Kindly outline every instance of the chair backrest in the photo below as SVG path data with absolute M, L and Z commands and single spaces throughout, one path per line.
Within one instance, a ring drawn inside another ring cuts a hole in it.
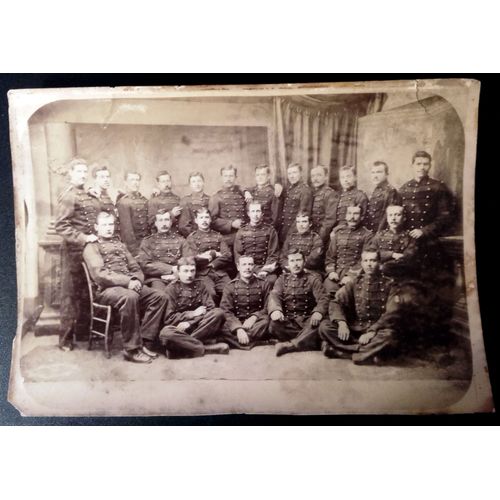
M 94 302 L 94 287 L 95 285 L 90 275 L 90 273 L 86 264 L 85 261 L 82 261 L 82 267 L 83 267 L 86 278 L 88 288 L 90 303 L 93 304 Z

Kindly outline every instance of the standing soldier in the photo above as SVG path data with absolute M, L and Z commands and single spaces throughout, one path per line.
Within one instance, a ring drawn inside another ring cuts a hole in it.
M 290 248 L 297 248 L 303 253 L 305 258 L 304 269 L 308 271 L 317 273 L 321 278 L 324 258 L 324 249 L 323 242 L 319 235 L 311 229 L 310 216 L 306 213 L 299 212 L 296 217 L 296 230 L 290 231 L 281 251 L 280 264 L 283 270 L 289 272 L 288 265 L 288 256 Z
M 308 185 L 302 181 L 302 166 L 296 163 L 293 163 L 288 166 L 287 170 L 288 184 L 285 190 L 281 216 L 280 241 L 284 242 L 291 227 L 295 226 L 295 219 L 298 212 L 303 212 L 311 214 L 312 206 L 312 192 Z
M 61 324 L 59 338 L 59 348 L 64 351 L 73 350 L 73 337 L 88 330 L 88 316 L 82 306 L 87 288 L 82 266 L 82 254 L 84 246 L 88 243 L 96 241 L 97 237 L 93 233 L 97 215 L 100 210 L 99 201 L 84 190 L 84 185 L 87 178 L 88 170 L 87 163 L 81 159 L 73 159 L 69 165 L 70 186 L 59 196 L 56 212 L 55 230 L 63 239 L 61 247 Z
M 176 278 L 174 272 L 174 268 L 181 257 L 189 255 L 190 253 L 189 247 L 184 238 L 177 232 L 172 229 L 172 217 L 170 212 L 165 209 L 160 209 L 157 213 L 154 220 L 154 225 L 156 229 L 155 233 L 143 239 L 141 243 L 137 259 L 145 276 L 145 283 L 154 289 L 164 292 L 167 285 Z
M 205 285 L 214 302 L 218 303 L 224 289 L 230 280 L 229 276 L 227 272 L 232 263 L 232 256 L 229 247 L 221 234 L 211 228 L 211 215 L 208 209 L 201 208 L 195 211 L 195 222 L 198 229 L 190 234 L 186 240 L 192 255 L 194 255 L 197 269 L 197 276 Z
M 93 280 L 98 286 L 96 298 L 101 304 L 110 305 L 119 316 L 120 320 L 120 329 L 123 340 L 124 356 L 126 360 L 139 363 L 148 363 L 158 355 L 151 350 L 158 333 L 164 311 L 166 299 L 164 295 L 143 285 L 144 277 L 139 266 L 125 246 L 119 239 L 114 237 L 114 215 L 102 211 L 97 217 L 95 228 L 97 232 L 97 241 L 87 244 L 83 252 L 83 257 Z
M 167 297 L 167 307 L 165 313 L 165 323 L 160 333 L 160 341 L 166 350 L 165 353 L 168 358 L 199 357 L 209 353 L 218 354 L 228 354 L 229 346 L 224 343 L 210 344 L 219 336 L 224 320 L 224 315 L 221 309 L 215 307 L 214 303 L 202 281 L 195 279 L 196 271 L 196 265 L 193 257 L 183 257 L 178 262 L 178 273 L 179 279 L 170 284 L 166 291 Z
M 100 210 L 115 215 L 115 235 L 120 234 L 118 212 L 114 203 L 109 194 L 109 189 L 111 184 L 110 173 L 106 165 L 95 165 L 92 170 L 92 175 L 95 180 L 93 186 L 88 191 L 89 194 L 96 197 L 100 203 Z
M 362 253 L 362 273 L 337 292 L 335 298 L 329 305 L 329 318 L 322 321 L 319 328 L 319 334 L 323 341 L 322 349 L 325 356 L 332 358 L 351 358 L 355 364 L 361 364 L 371 360 L 377 364 L 377 354 L 390 345 L 394 340 L 394 330 L 385 321 L 384 315 L 388 298 L 391 290 L 392 280 L 380 273 L 378 252 L 367 249 Z
M 222 167 L 220 172 L 222 177 L 223 188 L 210 198 L 209 208 L 213 220 L 212 225 L 214 229 L 224 235 L 227 243 L 232 248 L 236 232 L 245 223 L 246 217 L 245 209 L 246 205 L 244 196 L 239 186 L 235 185 L 237 170 L 234 166 Z
M 173 228 L 176 226 L 177 218 L 181 214 L 180 200 L 179 196 L 172 192 L 172 185 L 171 176 L 168 171 L 160 171 L 156 177 L 157 185 L 157 189 L 148 202 L 148 221 L 150 225 L 154 224 L 156 214 L 160 209 L 164 209 L 171 214 Z
M 346 225 L 338 227 L 332 234 L 330 244 L 326 253 L 325 264 L 325 270 L 327 277 L 324 282 L 325 290 L 330 294 L 338 290 L 340 286 L 344 285 L 355 277 L 361 270 L 360 260 L 362 251 L 364 246 L 372 236 L 372 233 L 361 224 L 363 212 L 360 206 L 352 205 L 347 207 L 346 218 Z
M 272 187 L 270 183 L 270 168 L 266 165 L 260 165 L 255 168 L 255 172 L 256 186 L 245 191 L 245 197 L 247 202 L 252 201 L 258 202 L 261 204 L 263 215 L 263 221 L 265 224 L 269 224 L 276 228 L 279 206 L 279 199 L 276 195 L 276 191 L 281 189 L 281 185 L 276 185 L 276 187 Z
M 189 234 L 197 229 L 197 227 L 194 221 L 195 211 L 204 208 L 208 208 L 210 197 L 203 192 L 204 186 L 204 175 L 200 172 L 192 172 L 189 176 L 189 182 L 191 193 L 187 195 L 180 200 L 181 212 L 179 219 L 179 230 L 184 237 L 190 236 Z
M 380 161 L 376 161 L 371 168 L 371 175 L 372 183 L 374 188 L 368 202 L 368 206 L 364 222 L 365 227 L 375 233 L 385 227 L 386 221 L 386 210 L 389 205 L 401 205 L 401 197 L 395 188 L 388 183 L 388 165 L 384 162 Z
M 127 192 L 118 199 L 117 204 L 118 214 L 119 212 L 121 238 L 133 256 L 137 256 L 142 239 L 150 234 L 148 222 L 148 213 L 147 200 L 139 191 L 141 176 L 138 172 L 128 172 L 125 174 L 126 188 Z
M 225 324 L 223 328 L 225 339 L 229 345 L 237 348 L 248 349 L 254 346 L 256 342 L 265 340 L 268 336 L 269 317 L 267 313 L 267 301 L 271 288 L 270 283 L 254 275 L 254 260 L 252 256 L 240 255 L 236 264 L 239 274 L 224 289 L 220 306 L 225 316 Z
M 313 199 L 311 219 L 312 225 L 312 230 L 318 234 L 326 245 L 329 241 L 331 231 L 336 223 L 336 205 L 338 196 L 337 192 L 327 185 L 327 181 L 328 169 L 323 166 L 319 165 L 311 169 L 311 183 L 313 187 Z
M 259 277 L 267 280 L 272 285 L 277 279 L 277 271 L 279 256 L 279 245 L 277 231 L 270 225 L 262 222 L 262 208 L 260 202 L 250 202 L 248 205 L 248 214 L 250 222 L 241 227 L 236 234 L 234 242 L 234 255 L 236 264 L 241 255 L 253 256 L 255 267 L 254 271 Z
M 318 342 L 318 334 L 317 330 L 321 320 L 327 311 L 328 300 L 319 277 L 315 274 L 304 272 L 304 256 L 299 249 L 289 249 L 288 266 L 290 273 L 281 275 L 276 282 L 270 294 L 268 304 L 268 311 L 271 319 L 270 326 L 270 334 L 281 342 L 276 343 L 276 355 L 280 356 L 290 352 L 316 349 Z
M 362 215 L 366 214 L 368 199 L 365 193 L 357 188 L 357 179 L 354 166 L 344 166 L 340 168 L 339 175 L 339 180 L 342 189 L 338 197 L 335 209 L 335 223 L 334 230 L 338 227 L 346 224 L 346 214 L 348 206 L 356 205 L 361 207 Z
M 416 259 L 417 251 L 416 241 L 409 234 L 409 230 L 403 229 L 404 225 L 404 207 L 399 205 L 389 205 L 386 210 L 386 216 L 388 228 L 378 231 L 370 242 L 370 247 L 379 252 L 382 272 L 387 276 L 395 277 L 411 277 L 415 275 L 417 271 L 417 263 Z

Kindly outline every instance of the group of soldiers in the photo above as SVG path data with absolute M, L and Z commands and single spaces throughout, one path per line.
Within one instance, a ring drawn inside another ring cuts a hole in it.
M 62 289 L 60 349 L 72 350 L 75 331 L 86 328 L 84 261 L 97 288 L 96 301 L 110 305 L 120 324 L 125 360 L 149 364 L 162 352 L 169 358 L 195 357 L 210 353 L 228 354 L 230 348 L 249 349 L 257 345 L 273 344 L 278 357 L 289 352 L 320 349 L 329 358 L 350 358 L 355 363 L 377 362 L 398 343 L 398 329 L 387 313 L 387 304 L 395 283 L 410 279 L 429 280 L 442 264 L 438 238 L 454 223 L 453 196 L 444 183 L 429 176 L 432 158 L 426 151 L 417 151 L 412 159 L 413 178 L 397 190 L 388 183 L 389 165 L 379 160 L 370 167 L 374 190 L 369 197 L 357 187 L 355 167 L 346 166 L 339 168 L 339 192 L 328 186 L 328 169 L 320 165 L 310 170 L 310 187 L 304 178 L 300 164 L 288 165 L 286 186 L 270 185 L 271 170 L 265 165 L 255 167 L 256 186 L 246 189 L 237 185 L 237 168 L 230 166 L 220 169 L 222 188 L 211 197 L 204 192 L 204 175 L 198 171 L 189 174 L 190 193 L 182 199 L 172 191 L 172 178 L 168 171 L 160 171 L 156 177 L 157 185 L 148 201 L 140 192 L 141 174 L 127 171 L 124 192 L 120 191 L 115 202 L 109 197 L 110 173 L 105 165 L 92 167 L 93 186 L 86 190 L 85 185 L 90 168 L 84 160 L 76 159 L 69 164 L 70 186 L 60 195 L 55 229 L 62 238 Z

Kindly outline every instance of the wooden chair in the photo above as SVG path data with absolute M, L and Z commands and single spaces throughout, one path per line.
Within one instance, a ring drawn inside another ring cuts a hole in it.
M 95 295 L 95 288 L 96 286 L 91 277 L 89 271 L 85 262 L 81 262 L 83 267 L 87 282 L 89 294 L 90 310 L 90 322 L 88 344 L 88 350 L 91 350 L 93 341 L 97 339 L 104 339 L 104 345 L 105 355 L 108 360 L 111 356 L 110 349 L 110 344 L 112 339 L 111 324 L 111 319 L 112 309 L 110 305 L 103 305 L 96 302 L 94 297 Z

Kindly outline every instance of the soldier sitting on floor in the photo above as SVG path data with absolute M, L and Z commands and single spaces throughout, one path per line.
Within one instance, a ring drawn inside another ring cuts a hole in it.
M 165 209 L 160 209 L 155 217 L 154 224 L 157 232 L 143 239 L 140 246 L 139 254 L 137 258 L 146 278 L 145 283 L 157 290 L 164 291 L 167 285 L 176 278 L 174 271 L 180 257 L 191 255 L 189 246 L 184 238 L 177 232 L 172 229 L 172 218 L 170 212 Z
M 268 304 L 268 310 L 271 319 L 270 328 L 270 334 L 281 342 L 276 343 L 276 355 L 280 356 L 289 352 L 318 349 L 317 329 L 327 310 L 328 299 L 322 286 L 320 278 L 316 275 L 304 271 L 304 255 L 299 249 L 289 249 L 288 262 L 289 273 L 281 275 L 276 282 L 270 294 Z
M 279 255 L 279 245 L 277 231 L 270 225 L 262 222 L 263 213 L 260 202 L 250 202 L 248 205 L 248 214 L 250 222 L 241 227 L 236 234 L 234 245 L 234 252 L 235 262 L 237 262 L 240 255 L 249 255 L 253 257 L 255 265 L 254 272 L 260 277 L 267 280 L 271 285 L 276 281 Z
M 325 269 L 327 276 L 324 282 L 325 290 L 330 294 L 334 292 L 351 280 L 360 272 L 361 268 L 360 262 L 362 250 L 364 246 L 372 236 L 372 232 L 361 225 L 363 213 L 361 206 L 353 205 L 347 207 L 346 216 L 346 221 L 347 225 L 339 227 L 332 232 L 331 241 L 326 253 L 325 264 Z
M 120 329 L 123 340 L 124 356 L 126 360 L 139 363 L 148 363 L 157 356 L 151 349 L 158 334 L 164 311 L 166 299 L 164 294 L 143 285 L 144 276 L 139 266 L 126 247 L 119 239 L 114 237 L 114 216 L 106 212 L 100 212 L 97 217 L 96 228 L 98 241 L 87 244 L 83 252 L 83 257 L 93 280 L 99 287 L 95 298 L 100 304 L 112 306 L 114 313 L 120 316 Z M 142 321 L 139 317 L 142 312 Z
M 198 228 L 187 237 L 186 241 L 189 247 L 191 253 L 195 258 L 197 269 L 197 277 L 204 282 L 213 300 L 218 304 L 224 288 L 231 281 L 227 272 L 232 263 L 232 257 L 230 249 L 222 235 L 211 228 L 211 215 L 208 209 L 201 208 L 195 211 L 195 223 Z
M 231 347 L 249 349 L 255 345 L 256 341 L 265 340 L 268 336 L 269 317 L 267 311 L 267 301 L 271 286 L 268 281 L 260 278 L 254 274 L 254 257 L 245 255 L 240 255 L 236 264 L 239 274 L 224 289 L 220 307 L 224 312 L 226 321 L 223 330 L 225 334 L 224 339 Z
M 220 335 L 222 326 L 224 322 L 224 315 L 221 309 L 216 307 L 207 289 L 201 280 L 196 279 L 196 264 L 193 257 L 184 257 L 178 260 L 178 280 L 171 283 L 166 289 L 167 303 L 165 314 L 165 323 L 160 332 L 160 342 L 165 349 L 166 358 L 184 358 L 199 357 L 205 354 L 228 354 L 229 346 L 225 343 L 213 343 Z
M 307 213 L 299 212 L 296 217 L 296 229 L 290 232 L 281 250 L 280 265 L 285 272 L 289 272 L 288 265 L 288 254 L 290 248 L 296 248 L 302 251 L 305 257 L 305 262 L 304 267 L 307 271 L 317 273 L 321 278 L 324 256 L 323 241 L 319 235 L 311 229 L 311 218 Z
M 394 342 L 394 329 L 386 324 L 384 317 L 387 301 L 391 290 L 392 280 L 381 274 L 379 267 L 380 262 L 379 253 L 368 248 L 363 251 L 361 262 L 363 271 L 352 281 L 348 283 L 337 292 L 334 299 L 329 302 L 329 318 L 322 321 L 319 328 L 319 334 L 323 341 L 322 348 L 324 355 L 331 358 L 351 358 L 355 364 L 361 364 L 369 361 L 378 362 L 377 355 Z

